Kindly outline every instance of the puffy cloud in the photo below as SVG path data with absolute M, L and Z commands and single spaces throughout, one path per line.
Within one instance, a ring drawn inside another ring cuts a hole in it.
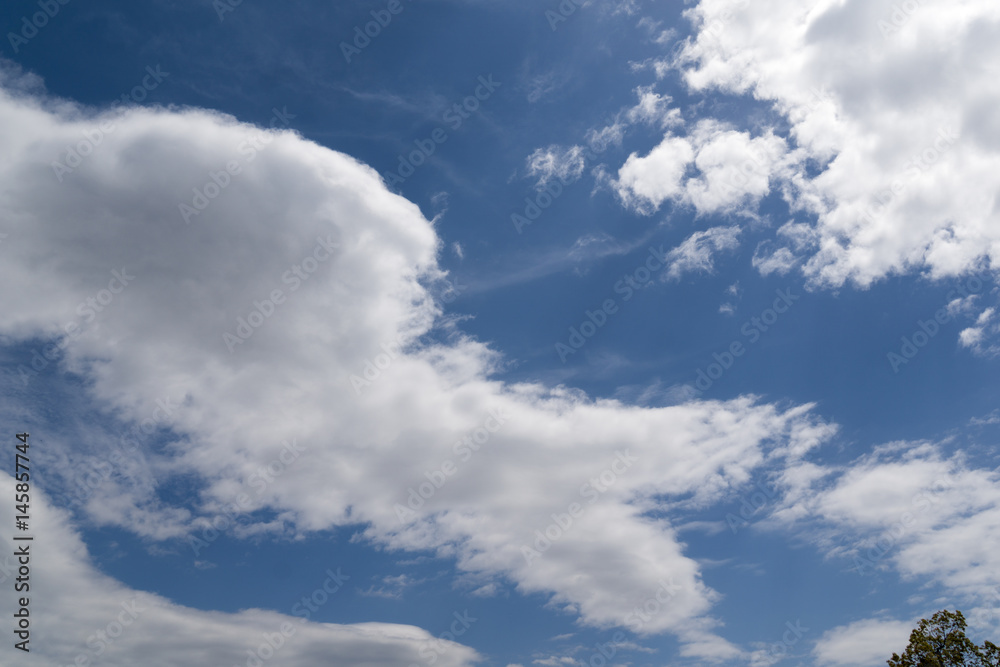
M 994 307 L 989 307 L 982 311 L 977 318 L 974 325 L 964 329 L 960 332 L 959 341 L 962 346 L 969 348 L 982 355 L 995 356 L 1000 353 L 1000 342 L 996 339 L 1000 338 L 1000 321 Z
M 737 651 L 717 634 L 710 611 L 717 594 L 702 583 L 698 563 L 685 555 L 673 527 L 647 516 L 663 496 L 692 494 L 694 502 L 711 503 L 763 461 L 798 456 L 822 440 L 807 406 L 782 410 L 750 398 L 647 409 L 535 384 L 507 385 L 490 378 L 500 356 L 488 347 L 455 331 L 447 344 L 426 341 L 442 318 L 428 286 L 444 277 L 436 262 L 442 242 L 416 206 L 387 190 L 375 170 L 285 131 L 262 131 L 224 115 L 198 110 L 135 109 L 104 114 L 22 91 L 12 84 L 0 93 L 4 247 L 1 333 L 13 340 L 60 339 L 61 365 L 86 379 L 88 406 L 127 426 L 150 424 L 155 434 L 132 444 L 144 457 L 149 484 L 129 485 L 117 473 L 94 489 L 84 508 L 89 519 L 160 540 L 199 532 L 221 513 L 233 512 L 237 536 L 270 531 L 298 532 L 363 523 L 367 540 L 393 548 L 431 549 L 456 559 L 460 571 L 513 581 L 521 592 L 541 592 L 591 626 L 627 626 L 630 612 L 669 578 L 678 585 L 670 607 L 641 624 L 640 633 L 675 632 L 689 654 L 718 660 Z M 74 437 L 52 438 L 51 479 L 70 478 L 80 455 Z M 201 481 L 196 493 L 181 502 L 163 491 L 180 479 Z M 255 523 L 248 514 L 267 508 L 269 519 Z M 198 557 L 208 567 L 209 550 Z
M 746 132 L 739 132 L 713 120 L 701 120 L 687 138 L 669 135 L 644 158 L 632 153 L 620 170 L 614 186 L 624 203 L 640 213 L 652 213 L 668 200 L 691 205 L 700 213 L 709 213 L 747 210 L 769 191 L 771 179 L 786 151 L 785 141 L 771 133 L 753 138 Z M 697 174 L 687 178 L 687 171 L 692 162 Z
M 668 135 L 662 142 L 645 156 L 641 157 L 634 153 L 630 155 L 619 171 L 614 186 L 618 194 L 626 205 L 641 213 L 650 214 L 656 211 L 665 201 L 680 198 L 684 191 L 682 183 L 688 165 L 694 158 L 694 151 L 688 139 Z
M 687 12 L 697 31 L 669 64 L 678 67 L 692 90 L 749 94 L 770 104 L 788 120 L 793 150 L 780 176 L 783 192 L 795 210 L 810 219 L 819 241 L 802 270 L 816 284 L 838 286 L 849 280 L 863 287 L 889 274 L 925 270 L 934 278 L 968 272 L 986 260 L 1000 265 L 1000 232 L 996 194 L 1000 180 L 1000 128 L 989 110 L 1000 104 L 1000 81 L 980 64 L 1000 57 L 1000 6 L 982 0 L 899 2 L 888 0 L 835 2 L 782 0 L 766 4 L 726 0 L 703 0 Z

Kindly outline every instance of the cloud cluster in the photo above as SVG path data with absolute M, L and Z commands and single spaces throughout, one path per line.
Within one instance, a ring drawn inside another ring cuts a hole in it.
M 661 143 L 643 157 L 633 152 L 619 170 L 617 178 L 612 184 L 624 204 L 640 213 L 651 214 L 668 201 L 692 206 L 701 214 L 750 210 L 770 190 L 772 176 L 779 168 L 786 151 L 785 141 L 771 132 L 751 139 L 750 133 L 737 131 L 715 120 L 707 119 L 698 122 L 688 137 L 668 133 Z
M 962 454 L 947 455 L 942 444 L 900 442 L 884 445 L 848 465 L 827 467 L 806 463 L 790 466 L 780 474 L 784 492 L 778 507 L 762 525 L 797 531 L 832 559 L 837 559 L 862 577 L 893 570 L 907 580 L 918 580 L 943 592 L 944 597 L 923 612 L 925 617 L 945 605 L 964 609 L 973 630 L 994 634 L 1000 627 L 1000 477 L 996 470 L 972 465 Z M 875 664 L 879 636 L 899 636 L 905 647 L 905 629 L 914 627 L 913 620 L 869 619 L 828 631 L 816 646 L 815 654 L 822 664 Z
M 490 377 L 499 355 L 481 343 L 456 333 L 446 344 L 429 341 L 442 313 L 427 287 L 444 276 L 436 263 L 441 241 L 415 205 L 389 192 L 373 169 L 286 131 L 261 130 L 224 115 L 200 110 L 133 109 L 116 112 L 112 131 L 60 181 L 51 165 L 108 118 L 107 114 L 19 89 L 9 73 L 0 97 L 5 262 L 1 333 L 14 341 L 59 340 L 59 364 L 84 378 L 89 406 L 128 426 L 150 420 L 167 396 L 173 403 L 170 421 L 155 422 L 157 436 L 136 445 L 150 463 L 150 485 L 98 484 L 84 507 L 90 520 L 156 539 L 199 535 L 221 515 L 239 524 L 243 535 L 269 531 L 299 532 L 360 523 L 371 543 L 402 549 L 432 549 L 485 580 L 506 578 L 524 592 L 540 592 L 588 626 L 625 626 L 627 615 L 669 578 L 679 586 L 669 605 L 642 625 L 642 633 L 675 632 L 689 655 L 723 659 L 739 651 L 719 636 L 710 608 L 719 595 L 702 583 L 699 570 L 668 523 L 649 517 L 662 498 L 679 495 L 707 504 L 747 478 L 762 461 L 795 460 L 830 434 L 804 407 L 780 408 L 747 398 L 647 410 L 538 384 L 507 385 Z M 80 318 L 76 308 L 108 287 L 113 270 L 135 277 L 99 313 Z M 53 481 L 74 464 L 74 444 L 52 453 Z M 169 491 L 175 480 L 199 479 L 196 495 L 180 501 Z M 503 415 L 503 426 L 483 442 L 479 432 L 489 415 Z M 424 501 L 403 523 L 396 509 L 415 495 Z M 619 455 L 642 461 L 608 480 Z M 569 526 L 561 526 L 574 502 L 584 509 Z M 250 511 L 270 509 L 267 521 L 253 524 Z M 536 546 L 541 556 L 527 562 L 522 545 Z M 270 616 L 239 616 L 249 625 Z M 199 211 L 186 220 L 182 204 Z
M 985 263 L 1000 264 L 1000 221 L 996 194 L 1000 180 L 1000 128 L 992 111 L 1000 101 L 1000 81 L 982 64 L 1000 57 L 1000 10 L 995 3 L 976 0 L 899 3 L 892 0 L 848 0 L 844 2 L 783 0 L 768 4 L 715 0 L 703 0 L 687 12 L 696 32 L 672 57 L 659 62 L 659 74 L 678 68 L 692 91 L 750 95 L 769 104 L 786 119 L 791 148 L 777 182 L 793 210 L 807 220 L 816 237 L 805 254 L 786 246 L 761 265 L 766 270 L 789 265 L 791 255 L 803 259 L 802 271 L 815 284 L 836 287 L 848 281 L 862 287 L 890 274 L 921 270 L 936 278 L 964 273 Z M 681 166 L 692 160 L 689 138 L 670 135 L 646 158 L 629 157 L 618 178 L 627 202 L 654 208 L 665 199 L 681 197 Z M 768 191 L 760 179 L 750 193 L 756 195 Z M 724 157 L 730 165 L 738 158 Z

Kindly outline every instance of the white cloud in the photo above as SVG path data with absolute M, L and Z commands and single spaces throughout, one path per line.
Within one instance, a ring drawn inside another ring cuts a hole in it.
M 786 493 L 781 505 L 764 524 L 803 528 L 829 557 L 846 559 L 860 575 L 891 568 L 907 579 L 918 579 L 939 585 L 960 601 L 973 626 L 983 629 L 999 625 L 994 610 L 1000 599 L 1000 561 L 1000 472 L 970 466 L 959 453 L 947 458 L 939 446 L 927 443 L 891 443 L 841 469 L 804 465 L 791 467 L 784 474 Z
M 736 249 L 739 243 L 740 228 L 736 226 L 730 227 L 715 227 L 694 233 L 678 246 L 667 253 L 668 266 L 667 271 L 667 276 L 672 279 L 679 279 L 684 273 L 698 271 L 710 273 L 714 268 L 713 256 L 718 252 Z
M 824 666 L 865 667 L 882 667 L 893 651 L 900 653 L 905 649 L 911 631 L 916 625 L 917 621 L 904 621 L 873 619 L 865 619 L 827 631 L 816 643 L 813 654 L 819 664 Z
M 1000 321 L 995 308 L 991 307 L 981 312 L 977 318 L 974 326 L 963 329 L 959 335 L 959 343 L 964 347 L 970 348 L 979 354 L 987 356 L 995 356 L 1000 354 Z
M 638 88 L 635 92 L 639 98 L 638 104 L 625 112 L 624 117 L 629 123 L 643 123 L 659 127 L 663 129 L 672 126 L 682 124 L 680 110 L 676 108 L 671 109 L 669 105 L 672 100 L 669 96 L 656 93 L 651 86 Z
M 566 184 L 574 182 L 580 178 L 583 172 L 586 160 L 584 154 L 584 149 L 580 146 L 562 147 L 553 145 L 546 148 L 535 150 L 527 159 L 527 167 L 529 176 L 537 179 L 536 186 L 541 189 L 555 178 Z
M 684 192 L 682 181 L 688 165 L 694 158 L 694 151 L 688 139 L 668 135 L 663 141 L 646 156 L 640 157 L 635 153 L 631 154 L 619 171 L 614 187 L 626 206 L 645 214 L 650 214 L 656 211 L 665 201 L 680 198 Z
M 783 410 L 748 398 L 647 409 L 530 383 L 506 385 L 489 377 L 500 355 L 454 330 L 448 343 L 420 343 L 441 316 L 425 285 L 443 277 L 436 260 L 443 244 L 415 205 L 387 191 L 375 170 L 288 132 L 260 132 L 227 116 L 198 110 L 132 110 L 118 117 L 89 156 L 59 182 L 49 165 L 110 116 L 0 91 L 0 176 L 6 185 L 4 250 L 1 334 L 16 339 L 63 336 L 66 323 L 76 322 L 80 333 L 65 340 L 63 364 L 87 378 L 89 408 L 108 411 L 125 424 L 148 420 L 164 397 L 174 397 L 171 442 L 148 466 L 156 482 L 143 488 L 110 482 L 97 488 L 86 508 L 88 519 L 158 539 L 195 532 L 252 487 L 249 504 L 239 507 L 239 536 L 274 530 L 293 533 L 364 523 L 364 539 L 398 549 L 430 549 L 454 558 L 462 572 L 505 577 L 523 593 L 541 592 L 589 626 L 623 626 L 630 611 L 671 576 L 680 588 L 670 607 L 644 625 L 643 633 L 674 632 L 689 655 L 721 660 L 737 650 L 717 635 L 718 623 L 708 615 L 718 595 L 706 586 L 671 526 L 645 517 L 659 495 L 692 494 L 699 503 L 718 498 L 764 460 L 795 455 L 817 444 L 827 432 L 813 428 L 808 406 Z M 587 509 L 538 559 L 528 563 L 522 551 L 575 501 Z M 110 271 L 124 269 L 136 278 L 92 319 L 77 316 L 76 306 L 108 286 Z M 180 507 L 163 499 L 158 491 L 179 475 L 201 478 L 202 492 Z M 614 474 L 615 482 L 591 504 L 580 485 L 599 484 L 621 450 L 643 462 Z M 282 442 L 294 442 L 303 452 L 268 484 L 253 482 L 260 469 L 282 456 Z M 73 466 L 72 437 L 52 438 L 52 480 Z M 402 522 L 397 512 L 420 487 L 442 477 L 447 480 Z M 268 524 L 252 524 L 247 512 L 264 507 L 274 511 Z M 487 435 L 480 453 L 456 442 Z M 181 202 L 200 210 L 187 225 L 178 208 Z M 713 247 L 728 247 L 731 230 L 706 241 Z M 220 174 L 232 161 L 239 167 L 228 179 Z M 448 460 L 458 468 L 450 478 L 441 471 Z M 699 256 L 678 254 L 679 267 Z M 262 147 L 249 152 L 248 136 Z
M 774 249 L 766 242 L 762 242 L 757 248 L 752 259 L 752 266 L 765 276 L 775 273 L 782 275 L 786 274 L 798 264 L 799 260 L 788 248 L 783 247 Z
M 926 270 L 934 278 L 969 272 L 986 258 L 1000 266 L 1000 228 L 996 193 L 1000 184 L 1000 126 L 991 112 L 1000 102 L 1000 81 L 980 64 L 1000 58 L 1000 5 L 982 0 L 923 0 L 914 11 L 900 15 L 896 0 L 833 2 L 826 0 L 782 0 L 768 4 L 725 0 L 703 0 L 688 12 L 697 30 L 676 61 L 691 90 L 748 94 L 771 103 L 788 121 L 794 147 L 780 175 L 783 193 L 795 209 L 811 219 L 819 243 L 802 269 L 814 283 L 837 287 L 848 280 L 863 287 L 891 273 Z M 807 171 L 806 164 L 821 166 L 819 173 Z
M 620 170 L 614 187 L 624 203 L 640 213 L 648 214 L 656 211 L 664 202 L 671 200 L 692 205 L 700 214 L 742 210 L 747 211 L 768 192 L 771 178 L 786 150 L 785 141 L 771 133 L 753 139 L 748 132 L 739 132 L 713 120 L 701 120 L 688 138 L 669 135 L 644 158 L 632 153 Z M 687 169 L 692 162 L 698 174 L 686 179 Z
M 388 623 L 330 624 L 307 620 L 308 607 L 291 608 L 285 613 L 255 609 L 231 613 L 198 610 L 178 605 L 160 596 L 130 588 L 99 572 L 91 563 L 84 543 L 70 526 L 67 512 L 52 507 L 36 486 L 32 493 L 31 524 L 34 540 L 30 545 L 31 588 L 29 598 L 32 631 L 28 654 L 14 648 L 11 640 L 0 645 L 0 662 L 28 667 L 57 664 L 98 664 L 108 667 L 130 667 L 134 665 L 207 667 L 247 663 L 252 651 L 267 664 L 307 667 L 334 655 L 342 665 L 395 665 L 422 662 L 424 655 L 437 654 L 437 663 L 450 667 L 465 667 L 479 661 L 476 651 L 455 642 L 440 640 L 418 627 Z M 317 601 L 347 594 L 351 573 L 334 568 L 333 578 L 322 569 L 315 572 L 315 588 L 301 592 Z M 6 544 L 13 544 L 13 513 L 5 510 L 0 535 Z M 16 570 L 16 559 L 7 554 L 0 562 L 5 587 Z M 4 617 L 10 619 L 17 609 L 13 595 L 4 595 L 0 604 Z M 14 495 L 14 479 L 4 472 L 0 476 L 0 490 L 7 498 Z
M 730 130 L 712 121 L 700 121 L 695 129 L 693 138 L 696 152 L 694 162 L 700 176 L 688 180 L 686 184 L 686 199 L 701 213 L 709 213 L 734 210 L 739 206 L 754 203 L 768 193 L 771 175 L 786 149 L 784 140 L 771 133 L 751 139 L 749 133 Z

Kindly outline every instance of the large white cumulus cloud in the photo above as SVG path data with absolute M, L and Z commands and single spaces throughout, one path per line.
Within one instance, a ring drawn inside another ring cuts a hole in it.
M 775 256 L 786 266 L 797 256 L 809 281 L 834 288 L 848 282 L 864 287 L 887 275 L 919 271 L 937 279 L 1000 263 L 1000 219 L 996 194 L 1000 185 L 1000 129 L 994 111 L 1000 103 L 1000 81 L 990 64 L 1000 59 L 1000 5 L 986 0 L 774 0 L 766 3 L 740 0 L 703 0 L 687 12 L 696 32 L 672 60 L 659 63 L 659 73 L 678 66 L 691 90 L 747 94 L 769 104 L 788 121 L 788 136 L 794 143 L 770 182 L 813 229 L 808 249 L 778 248 Z M 622 168 L 619 181 L 629 197 L 660 200 L 677 195 L 678 165 L 692 157 L 672 147 L 690 140 L 671 135 L 645 159 L 649 167 L 644 174 L 633 157 Z
M 806 407 L 782 409 L 747 398 L 646 410 L 534 384 L 507 385 L 489 377 L 498 353 L 456 333 L 447 344 L 420 343 L 440 320 L 429 286 L 442 275 L 435 262 L 440 239 L 415 205 L 387 191 L 375 170 L 287 131 L 266 134 L 227 116 L 196 110 L 135 109 L 107 116 L 21 92 L 9 78 L 0 100 L 3 253 L 0 333 L 16 340 L 63 337 L 63 364 L 85 376 L 93 403 L 127 422 L 161 418 L 167 400 L 175 441 L 149 458 L 153 485 L 126 485 L 114 479 L 94 490 L 87 505 L 92 519 L 158 539 L 187 535 L 246 491 L 255 470 L 281 456 L 283 442 L 294 442 L 303 454 L 241 509 L 271 508 L 273 522 L 244 530 L 311 530 L 362 522 L 371 541 L 396 548 L 430 548 L 456 557 L 461 568 L 486 578 L 506 577 L 524 591 L 542 592 L 592 626 L 625 626 L 629 613 L 671 579 L 678 588 L 668 608 L 643 624 L 640 632 L 676 632 L 692 654 L 725 659 L 739 650 L 714 634 L 711 592 L 668 523 L 647 517 L 664 493 L 711 502 L 765 461 L 793 460 L 832 432 L 812 419 Z M 174 475 L 195 473 L 204 481 L 204 492 L 187 507 L 171 507 L 154 488 Z M 52 164 L 104 123 L 100 144 L 69 172 L 56 174 Z M 575 502 L 582 508 L 549 547 L 530 559 L 525 549 Z M 414 490 L 447 467 L 446 482 L 412 514 L 399 512 Z M 479 451 L 453 448 L 466 435 L 482 440 Z M 51 464 L 72 465 L 74 444 Z M 199 211 L 185 220 L 180 203 Z

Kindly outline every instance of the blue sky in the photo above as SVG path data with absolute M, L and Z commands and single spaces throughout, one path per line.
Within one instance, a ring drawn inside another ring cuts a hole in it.
M 903 647 L 914 623 L 943 607 L 965 610 L 975 638 L 1000 635 L 1000 475 L 997 471 L 1000 225 L 1000 129 L 995 120 L 998 9 L 986 1 L 897 3 L 886 0 L 733 2 L 408 0 L 349 3 L 161 0 L 134 5 L 9 1 L 0 12 L 5 35 L 0 71 L 0 226 L 2 409 L 8 431 L 32 433 L 37 586 L 31 655 L 3 645 L 4 664 L 313 665 L 878 665 Z M 115 620 L 130 602 L 143 609 L 127 626 Z

